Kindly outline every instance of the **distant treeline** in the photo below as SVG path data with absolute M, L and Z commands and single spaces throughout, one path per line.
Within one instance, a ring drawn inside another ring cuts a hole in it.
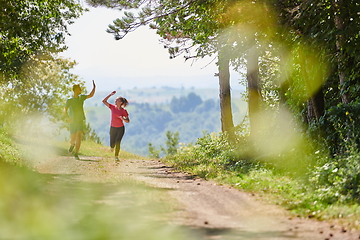
M 206 132 L 220 132 L 220 114 L 219 101 L 212 99 L 201 100 L 201 97 L 193 92 L 189 92 L 186 96 L 172 97 L 170 103 L 157 104 L 141 103 L 131 103 L 127 108 L 130 115 L 131 122 L 125 125 L 126 131 L 121 148 L 127 151 L 145 156 L 148 156 L 148 142 L 152 143 L 156 147 L 164 144 L 166 140 L 166 131 L 179 132 L 180 139 L 180 143 L 189 143 L 194 142 Z M 87 111 L 87 120 L 105 145 L 109 144 L 108 134 L 109 130 L 110 112 L 106 107 L 99 104 L 99 105 L 86 107 Z M 245 105 L 242 101 L 240 104 L 233 104 L 234 117 L 241 121 L 245 113 Z

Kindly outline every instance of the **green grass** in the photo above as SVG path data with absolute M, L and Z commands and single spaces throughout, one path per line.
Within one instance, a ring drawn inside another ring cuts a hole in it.
M 68 156 L 67 150 L 70 143 L 11 138 L 5 132 L 0 132 L 1 153 L 0 172 L 0 220 L 1 237 L 7 239 L 74 239 L 78 240 L 87 239 L 190 239 L 186 233 L 173 226 L 154 220 L 159 218 L 168 209 L 160 199 L 163 192 L 145 186 L 127 179 L 120 179 L 116 182 L 86 183 L 71 181 L 67 175 L 46 175 L 37 173 L 27 168 L 26 160 L 30 158 L 39 160 L 48 158 L 52 156 Z M 212 179 L 222 184 L 229 185 L 244 191 L 250 192 L 268 202 L 282 206 L 295 215 L 330 220 L 335 220 L 350 228 L 359 228 L 360 208 L 357 202 L 348 202 L 327 204 L 319 200 L 319 194 L 310 190 L 307 182 L 300 178 L 295 178 L 285 173 L 261 164 L 254 164 L 245 160 L 234 163 L 225 151 L 216 151 L 218 147 L 224 149 L 222 143 L 218 146 L 209 143 L 204 145 L 206 150 L 199 148 L 195 150 L 190 148 L 182 154 L 176 155 L 162 160 L 180 170 L 194 174 L 205 179 Z M 103 157 L 104 159 L 114 157 L 107 147 L 91 142 L 84 141 L 81 147 L 80 155 Z M 121 157 L 129 159 L 145 159 L 130 153 L 121 152 Z M 116 208 L 103 202 L 107 199 L 118 204 Z M 34 144 L 43 146 L 42 151 L 34 151 Z M 209 157 L 214 152 L 218 152 L 221 157 Z
M 114 153 L 110 151 L 110 148 L 94 142 L 88 141 L 82 141 L 81 147 L 79 153 L 79 155 L 90 156 L 95 156 L 99 157 L 110 158 L 114 157 Z M 119 156 L 120 154 L 121 158 L 128 159 L 147 159 L 144 157 L 124 151 L 121 150 Z M 52 144 L 55 146 L 62 149 L 65 153 L 67 156 L 67 150 L 69 147 L 69 143 L 67 142 L 57 141 Z
M 123 176 L 119 176 L 119 181 L 95 182 L 79 182 L 70 175 L 62 174 L 40 174 L 25 166 L 26 161 L 30 158 L 42 157 L 36 161 L 44 161 L 52 157 L 66 155 L 68 143 L 56 142 L 34 139 L 20 139 L 12 138 L 3 132 L 0 132 L 1 155 L 0 166 L 0 221 L 0 239 L 24 240 L 31 239 L 42 240 L 80 240 L 147 239 L 151 240 L 166 239 L 191 239 L 183 230 L 163 221 L 163 213 L 167 214 L 168 206 L 161 200 L 166 192 L 151 188 Z M 81 154 L 88 156 L 104 157 L 104 161 L 113 154 L 101 145 L 89 142 L 84 142 L 81 149 Z M 122 158 L 139 158 L 138 156 L 122 151 Z
M 0 128 L 0 150 L 1 148 L 0 155 L 0 160 L 13 163 L 14 164 L 16 164 L 21 165 L 22 163 L 20 160 L 21 154 L 17 148 L 16 149 L 15 143 L 14 143 L 6 132 L 4 132 L 4 129 Z
M 177 154 L 165 157 L 163 161 L 179 170 L 187 172 L 205 179 L 210 179 L 222 184 L 231 186 L 240 190 L 252 193 L 267 202 L 281 206 L 289 211 L 291 215 L 339 222 L 350 228 L 360 229 L 360 208 L 359 203 L 356 199 L 346 195 L 341 195 L 337 198 L 332 199 L 331 196 L 337 196 L 339 187 L 333 187 L 322 182 L 316 176 L 327 173 L 340 184 L 345 178 L 340 175 L 335 175 L 335 171 L 331 169 L 316 172 L 316 168 L 304 175 L 278 169 L 275 165 L 264 162 L 247 160 L 231 153 L 231 149 L 229 149 L 221 138 L 218 139 L 213 136 L 206 136 L 203 138 L 199 139 L 197 144 L 180 148 Z M 352 173 L 345 175 L 346 171 L 344 169 L 344 176 L 350 176 Z M 342 197 L 347 197 L 345 201 L 341 201 Z M 280 162 L 288 160 L 286 159 L 281 159 Z

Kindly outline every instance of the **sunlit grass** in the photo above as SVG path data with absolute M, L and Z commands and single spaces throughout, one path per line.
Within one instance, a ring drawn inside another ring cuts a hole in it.
M 82 141 L 81 147 L 79 153 L 80 155 L 91 156 L 95 156 L 107 158 L 111 158 L 114 157 L 114 153 L 110 151 L 110 147 L 108 146 L 104 146 L 100 144 L 90 141 Z M 119 156 L 120 157 L 126 159 L 146 159 L 146 158 L 124 151 L 121 150 Z M 66 152 L 70 146 L 68 142 L 58 141 L 57 141 L 53 143 L 56 146 L 63 149 Z
M 77 183 L 65 184 L 61 181 L 56 183 L 50 178 L 35 174 L 26 170 L 11 169 L 11 174 L 4 174 L 3 170 L 10 171 L 2 165 L 1 183 L 7 182 L 6 186 L 2 185 L 0 189 L 1 198 L 0 202 L 1 218 L 0 216 L 1 238 L 6 239 L 123 239 L 178 239 L 181 235 L 175 228 L 160 221 L 160 207 L 153 201 L 155 192 L 149 194 L 152 190 L 131 183 L 114 185 L 98 184 L 85 184 Z
M 97 182 L 82 182 L 72 178 L 72 174 L 42 174 L 25 167 L 19 167 L 5 161 L 14 162 L 31 158 L 41 157 L 43 162 L 52 157 L 66 155 L 68 143 L 29 139 L 13 139 L 1 132 L 0 137 L 1 146 L 7 151 L 2 151 L 0 165 L 0 239 L 11 239 L 15 240 L 34 239 L 41 240 L 72 239 L 76 240 L 107 239 L 192 239 L 183 231 L 166 221 L 171 207 L 162 200 L 166 197 L 166 193 L 158 189 L 151 188 L 122 176 L 117 181 Z M 102 157 L 111 157 L 112 153 L 100 145 L 88 142 L 84 142 L 80 152 L 84 155 Z M 129 153 L 122 152 L 122 158 L 139 158 Z
M 222 184 L 232 186 L 242 191 L 250 192 L 267 202 L 274 204 L 279 205 L 288 210 L 290 214 L 297 216 L 315 218 L 322 220 L 326 219 L 328 220 L 341 222 L 348 227 L 360 229 L 360 208 L 359 203 L 354 200 L 339 202 L 334 194 L 334 199 L 327 200 L 333 193 L 337 195 L 336 188 L 332 189 L 330 185 L 324 193 L 319 192 L 321 182 L 315 177 L 317 173 L 314 168 L 309 167 L 307 172 L 304 172 L 304 168 L 298 168 L 299 173 L 295 172 L 297 167 L 300 165 L 299 161 L 311 163 L 315 160 L 308 161 L 302 157 L 306 156 L 303 152 L 290 155 L 293 159 L 288 160 L 289 155 L 284 158 L 280 154 L 275 162 L 267 162 L 267 158 L 247 159 L 242 157 L 246 156 L 247 149 L 246 144 L 242 145 L 239 150 L 234 152 L 233 149 L 227 148 L 224 140 L 220 137 L 204 136 L 194 145 L 180 148 L 177 154 L 168 156 L 162 159 L 175 168 L 198 176 L 205 179 L 210 179 Z M 285 168 L 279 164 L 283 163 L 286 161 L 290 161 L 286 164 L 292 163 L 293 167 Z M 317 170 L 319 174 L 329 173 L 324 170 Z M 341 176 L 333 174 L 335 178 Z M 332 169 L 329 169 L 331 177 Z M 347 159 L 348 162 L 352 160 Z
M 19 160 L 21 155 L 14 143 L 6 133 L 5 133 L 3 128 L 0 128 L 0 150 L 1 148 L 0 155 L 0 160 L 8 162 L 16 163 L 17 164 L 21 164 L 21 162 Z

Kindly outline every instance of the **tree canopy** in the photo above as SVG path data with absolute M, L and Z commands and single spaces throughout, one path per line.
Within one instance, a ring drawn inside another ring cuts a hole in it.
M 296 125 L 319 142 L 329 146 L 333 154 L 347 151 L 349 140 L 359 146 L 360 131 L 354 131 L 358 106 L 359 73 L 358 68 L 360 4 L 354 0 L 323 1 L 317 0 L 296 1 L 280 0 L 258 0 L 254 1 L 236 0 L 227 1 L 223 0 L 204 1 L 200 0 L 127 1 L 99 0 L 88 0 L 94 6 L 101 5 L 121 10 L 124 15 L 109 25 L 108 32 L 114 35 L 119 40 L 142 25 L 148 25 L 157 31 L 165 46 L 169 49 L 170 57 L 175 57 L 182 53 L 187 58 L 217 55 L 218 59 L 220 77 L 226 75 L 228 63 L 238 70 L 246 69 L 250 123 L 250 128 L 257 132 L 264 132 L 264 126 L 268 125 L 269 129 L 278 129 L 270 125 L 270 121 L 264 122 L 262 113 L 270 107 L 277 112 L 289 111 L 294 119 L 299 120 L 302 124 Z M 261 133 L 262 137 L 270 135 Z
M 18 0 L 12 1 L 4 0 L 0 0 L 1 9 L 0 18 L 0 34 L 1 38 L 0 43 L 0 68 L 3 75 L 2 81 L 8 80 L 10 76 L 17 75 L 21 70 L 23 65 L 30 60 L 42 58 L 51 53 L 57 53 L 66 49 L 65 42 L 65 37 L 68 33 L 67 26 L 83 12 L 83 8 L 74 0 Z
M 70 73 L 70 69 L 77 63 L 70 60 L 59 58 L 56 54 L 66 49 L 65 36 L 69 33 L 67 29 L 68 25 L 81 15 L 84 10 L 77 0 L 18 0 L 12 1 L 0 0 L 1 9 L 0 14 L 0 71 L 0 84 L 1 88 L 0 95 L 2 101 L 0 105 L 1 125 L 8 123 L 11 127 L 21 120 L 30 120 L 30 117 L 36 114 L 44 115 L 51 120 L 60 120 L 62 107 L 72 84 L 79 81 L 78 77 Z

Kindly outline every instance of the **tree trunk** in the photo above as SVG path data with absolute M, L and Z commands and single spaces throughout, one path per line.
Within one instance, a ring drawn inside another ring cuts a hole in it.
M 344 0 L 337 0 L 333 1 L 334 14 L 335 16 L 334 20 L 336 29 L 340 32 L 340 34 L 336 36 L 336 48 L 338 53 L 337 56 L 338 73 L 340 86 L 340 93 L 342 101 L 342 103 L 347 104 L 349 103 L 349 99 L 345 87 L 346 75 L 344 71 L 345 67 L 343 66 L 345 62 L 344 54 L 343 50 L 344 40 L 342 33 L 344 30 L 344 20 L 341 16 L 341 10 L 342 1 Z
M 258 55 L 257 51 L 254 47 L 247 55 L 247 71 L 248 93 L 248 105 L 250 124 L 250 137 L 256 137 L 260 127 L 258 123 L 260 110 L 261 94 L 259 82 L 260 82 L 259 78 L 259 74 Z
M 323 93 L 322 88 L 318 88 L 320 89 L 312 96 L 310 98 L 307 102 L 307 120 L 309 124 L 313 119 L 319 120 L 320 117 L 324 115 L 324 97 Z
M 234 126 L 233 121 L 231 103 L 230 81 L 229 60 L 228 54 L 223 50 L 225 49 L 220 49 L 219 54 L 218 60 L 219 70 L 219 81 L 220 91 L 219 95 L 220 99 L 221 123 L 222 132 L 229 133 L 230 140 L 233 140 L 234 135 L 233 130 Z
M 281 50 L 280 62 L 281 72 L 279 90 L 279 100 L 280 108 L 284 107 L 286 105 L 287 101 L 286 92 L 288 91 L 290 84 L 290 80 L 289 67 L 289 63 L 290 61 L 288 60 L 289 50 L 285 49 L 282 52 Z
M 309 70 L 314 66 L 311 66 L 309 62 L 307 60 L 307 55 L 303 55 L 301 59 L 300 60 L 300 65 L 302 73 L 303 79 L 307 92 L 307 99 L 308 97 L 307 104 L 307 119 L 305 119 L 308 123 L 312 122 L 315 119 L 317 122 L 321 116 L 323 116 L 325 110 L 324 109 L 324 99 L 323 90 L 321 86 L 317 89 L 315 89 L 313 82 L 315 81 L 311 74 L 311 69 L 309 74 Z

